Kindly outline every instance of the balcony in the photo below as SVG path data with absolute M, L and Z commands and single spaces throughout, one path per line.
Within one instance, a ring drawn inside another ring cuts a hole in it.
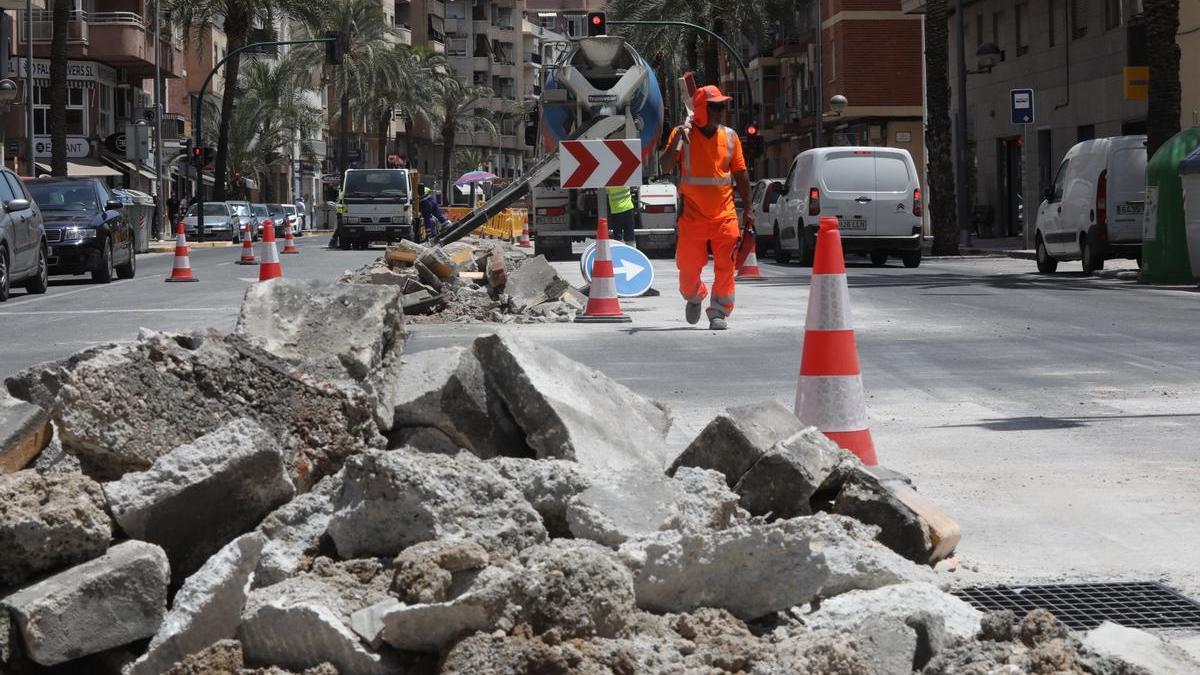
M 68 36 L 67 40 L 69 56 L 79 56 L 84 55 L 71 48 L 77 45 L 86 46 L 89 42 L 89 33 L 88 14 L 82 10 L 71 11 L 68 26 Z M 32 28 L 33 42 L 35 46 L 48 46 L 52 39 L 52 12 L 47 10 L 34 10 L 32 14 Z M 18 39 L 21 44 L 26 44 L 28 28 L 24 19 L 18 21 Z
M 110 66 L 128 69 L 132 78 L 152 78 L 155 54 L 153 35 L 149 34 L 144 17 L 136 12 L 88 12 L 77 10 L 71 12 L 68 28 L 68 58 L 100 61 Z M 161 39 L 161 65 L 165 78 L 183 77 L 184 61 L 181 45 L 171 36 L 163 35 Z M 35 10 L 32 15 L 33 21 L 32 40 L 37 58 L 48 58 L 52 31 L 52 14 L 45 10 Z M 27 40 L 25 21 L 18 19 L 17 49 L 21 54 L 26 50 Z

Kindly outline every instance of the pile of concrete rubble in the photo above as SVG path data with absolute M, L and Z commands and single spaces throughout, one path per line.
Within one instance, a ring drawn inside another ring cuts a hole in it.
M 399 286 L 403 291 L 402 306 L 413 323 L 538 323 L 571 321 L 586 305 L 586 296 L 566 282 L 542 256 L 531 257 L 524 251 L 502 240 L 468 237 L 453 244 L 427 247 L 407 240 L 389 249 L 383 257 L 359 269 L 345 273 L 340 280 L 345 283 Z
M 600 373 L 508 332 L 482 337 L 469 346 L 404 354 L 403 287 L 279 280 L 249 288 L 234 333 L 168 334 L 145 331 L 132 343 L 103 346 L 9 377 L 0 409 L 0 530 L 0 672 L 20 675 L 67 672 L 145 674 L 608 673 L 781 673 L 1141 672 L 1112 656 L 1114 638 L 1083 642 L 1043 612 L 1024 617 L 981 613 L 943 590 L 932 566 L 953 553 L 959 529 L 896 473 L 864 466 L 774 402 L 730 409 L 689 439 L 669 411 Z

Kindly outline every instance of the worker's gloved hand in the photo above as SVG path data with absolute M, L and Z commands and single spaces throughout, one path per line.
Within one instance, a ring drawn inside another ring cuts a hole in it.
M 694 122 L 694 117 L 693 113 L 689 111 L 684 123 L 678 127 L 680 136 L 679 137 L 686 143 Z

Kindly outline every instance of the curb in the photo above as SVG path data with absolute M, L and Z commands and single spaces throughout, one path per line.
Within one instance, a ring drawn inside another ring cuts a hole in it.
M 228 241 L 210 242 L 193 242 L 189 241 L 188 244 L 189 249 L 210 249 L 240 246 L 240 244 L 234 244 Z M 148 253 L 155 253 L 174 252 L 176 245 L 172 242 L 168 244 L 152 244 L 149 248 Z

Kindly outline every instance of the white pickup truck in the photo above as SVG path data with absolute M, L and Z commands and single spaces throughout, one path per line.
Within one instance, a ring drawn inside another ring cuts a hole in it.
M 417 201 L 416 194 L 417 173 L 407 169 L 351 169 L 346 171 L 338 203 L 339 241 L 341 249 L 367 248 L 371 242 L 381 241 L 391 244 L 406 238 L 411 239 Z

